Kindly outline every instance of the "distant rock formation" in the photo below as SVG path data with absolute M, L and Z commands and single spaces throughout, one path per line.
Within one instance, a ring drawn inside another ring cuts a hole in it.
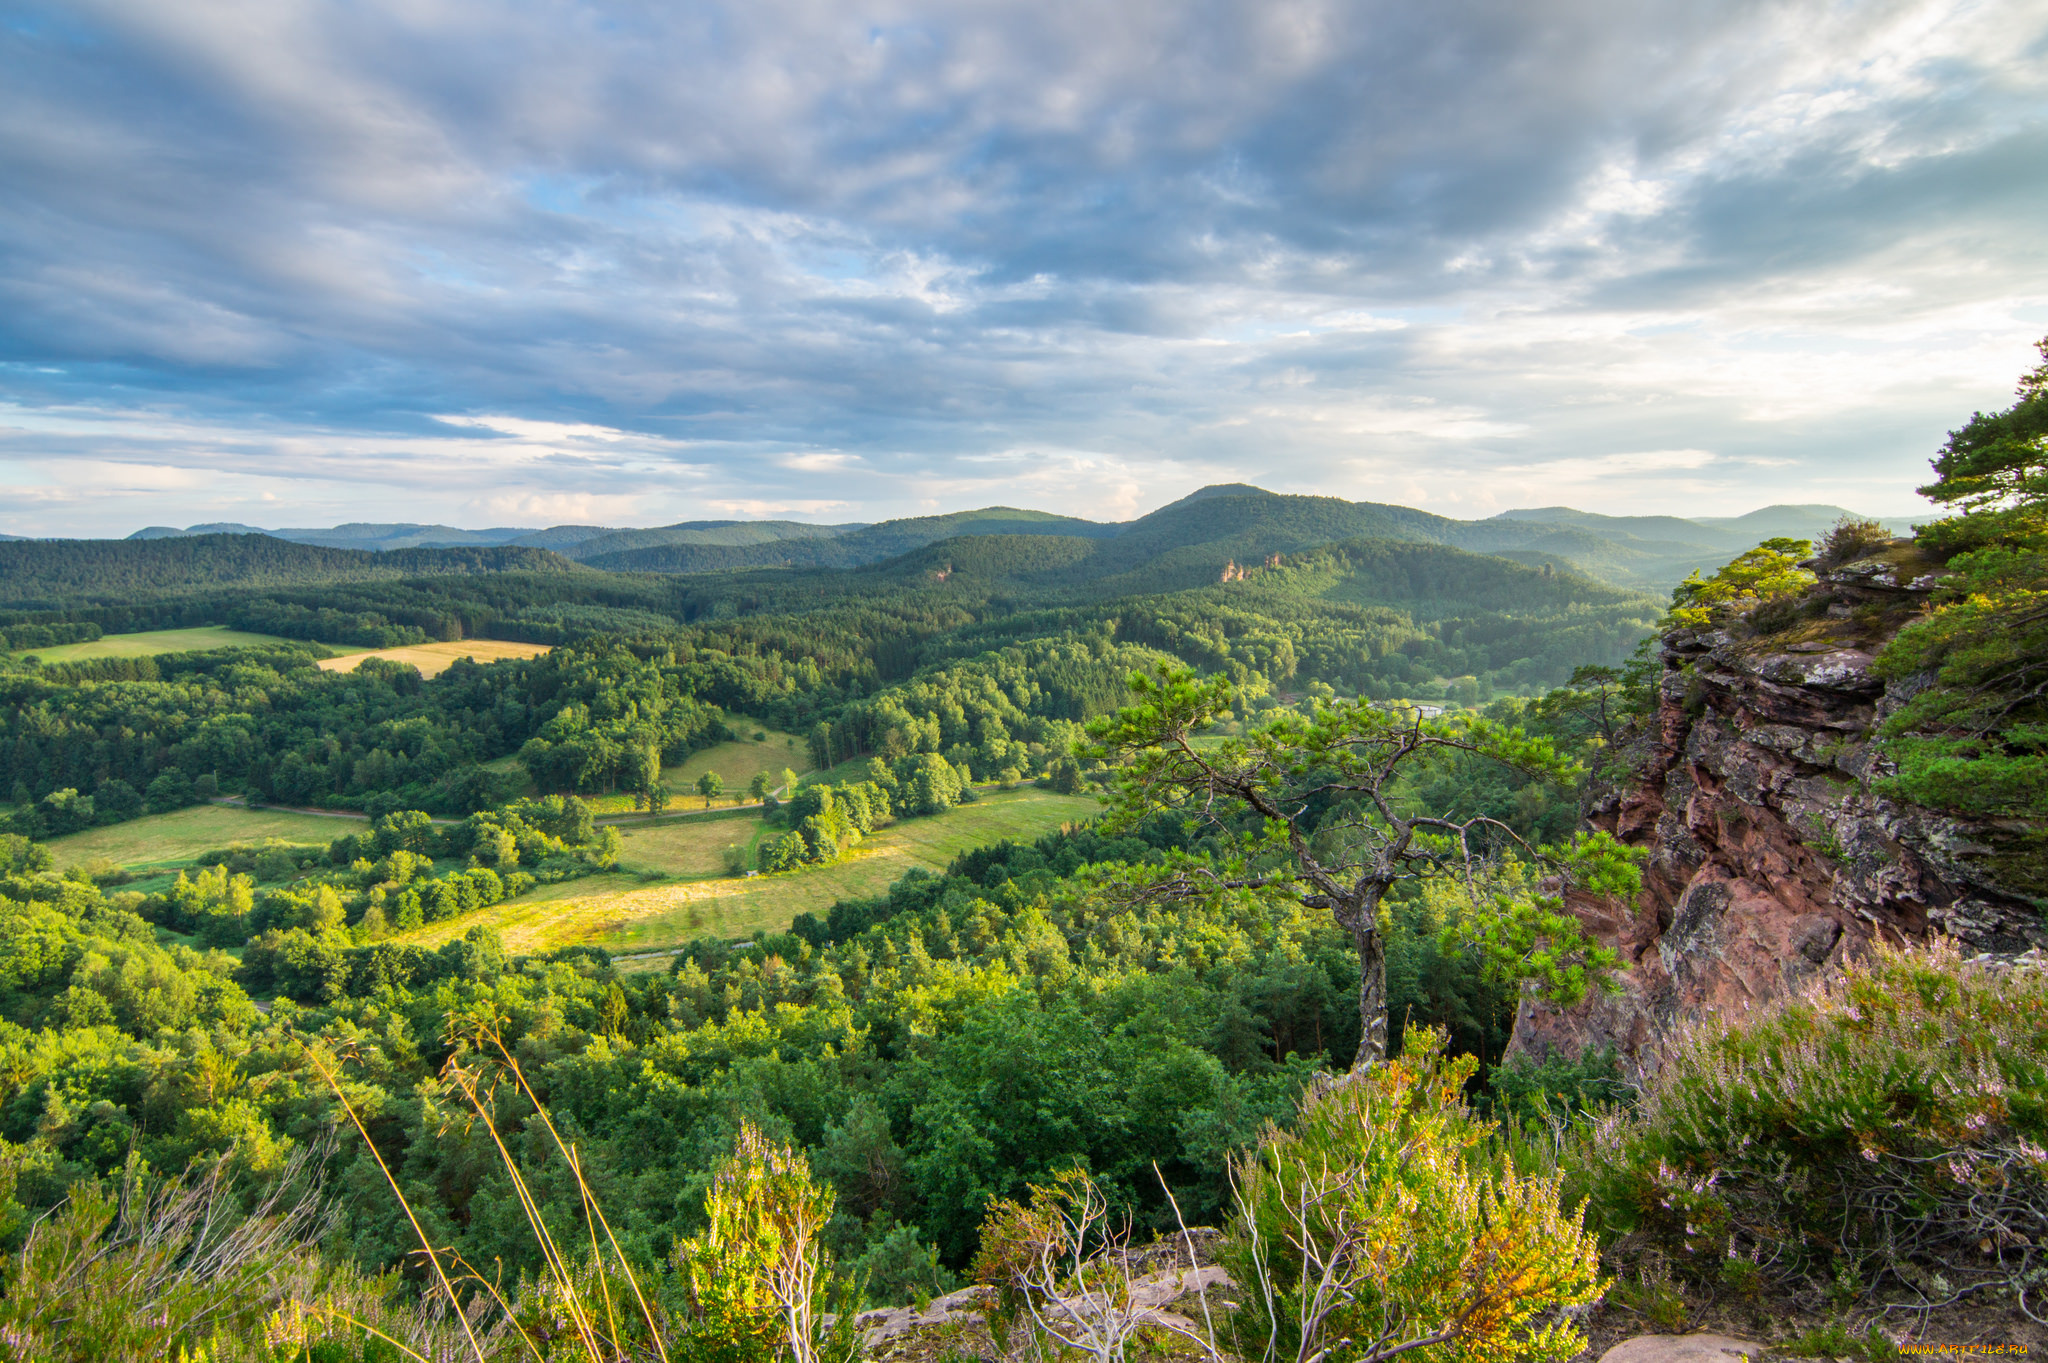
M 2048 945 L 2029 846 L 2038 846 L 2039 828 L 2020 820 L 1969 820 L 1885 798 L 1872 788 L 1891 768 L 1871 742 L 1874 728 L 1928 683 L 1926 676 L 1884 681 L 1870 674 L 1873 654 L 1923 607 L 1937 579 L 1903 540 L 1884 553 L 1825 572 L 1796 625 L 1754 638 L 1742 630 L 1672 633 L 1662 641 L 1665 667 L 1656 716 L 1630 751 L 1634 776 L 1591 797 L 1590 822 L 1649 852 L 1645 892 L 1633 908 L 1570 893 L 1566 902 L 1596 936 L 1622 954 L 1621 991 L 1562 1010 L 1530 998 L 1521 1003 L 1510 1052 L 1535 1055 L 1611 1044 L 1640 1069 L 1656 1066 L 1656 1046 L 1680 1021 L 1708 1012 L 1734 1013 L 1783 997 L 1867 951 L 1873 941 L 1914 944 L 1945 933 L 1969 953 L 2008 955 Z

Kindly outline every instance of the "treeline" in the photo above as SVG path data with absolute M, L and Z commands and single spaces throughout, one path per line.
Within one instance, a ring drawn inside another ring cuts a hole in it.
M 678 620 L 664 609 L 669 593 L 656 578 L 642 584 L 608 575 L 508 572 L 389 581 L 329 582 L 294 590 L 226 590 L 138 592 L 124 600 L 52 610 L 0 612 L 0 627 L 12 638 L 23 628 L 63 630 L 96 628 L 104 633 L 128 633 L 218 625 L 312 641 L 379 648 L 486 636 L 550 644 L 601 634 L 673 630 Z M 382 562 L 410 550 L 375 555 Z
M 942 754 L 947 761 L 983 780 L 1038 774 L 1050 759 L 1067 754 L 1082 737 L 1081 724 L 1112 709 L 1127 695 L 1126 679 L 1135 670 L 1148 670 L 1161 654 L 1112 641 L 1105 633 L 1082 636 L 1034 640 L 955 665 L 930 669 L 869 699 L 848 699 L 833 720 L 822 721 L 809 731 L 813 758 L 821 767 L 870 753 L 892 761 L 917 753 Z
M 41 624 L 30 623 L 18 624 L 0 632 L 0 653 L 38 648 L 47 648 L 98 640 L 103 634 L 98 624 L 87 622 L 54 622 Z
M 349 992 L 373 993 L 378 983 L 431 982 L 433 976 L 399 968 L 419 949 L 382 944 L 389 935 L 470 913 L 545 883 L 558 883 L 608 869 L 616 863 L 622 842 L 616 828 L 595 826 L 587 807 L 572 796 L 517 801 L 443 827 L 418 810 L 385 815 L 366 832 L 345 834 L 325 848 L 233 847 L 201 857 L 197 874 L 181 873 L 169 890 L 132 901 L 132 910 L 147 920 L 215 947 L 246 946 L 237 981 L 260 995 L 280 994 L 308 1003 L 328 1002 Z M 290 883 L 260 892 L 258 880 L 283 877 Z
M 938 815 L 955 805 L 977 799 L 969 770 L 933 753 L 901 756 L 893 764 L 871 758 L 865 780 L 833 784 L 814 783 L 801 786 L 771 818 L 791 830 L 765 842 L 759 852 L 759 869 L 771 873 L 832 861 L 859 844 L 871 832 L 898 816 Z
M 11 790 L 16 831 L 47 837 L 232 791 L 277 804 L 316 803 L 380 813 L 408 807 L 459 815 L 503 802 L 520 779 L 482 766 L 538 738 L 534 766 L 547 787 L 568 792 L 635 788 L 651 766 L 728 736 L 720 709 L 695 697 L 718 665 L 683 666 L 669 653 L 644 658 L 618 646 L 601 644 L 483 666 L 463 661 L 427 684 L 412 667 L 371 658 L 349 673 L 321 672 L 309 651 L 288 645 L 158 656 L 123 680 L 78 679 L 68 668 L 0 667 L 0 789 Z

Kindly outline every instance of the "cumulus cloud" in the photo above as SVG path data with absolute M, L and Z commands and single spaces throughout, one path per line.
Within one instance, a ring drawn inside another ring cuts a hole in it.
M 482 0 L 248 0 L 196 8 L 132 0 L 0 1 L 0 530 L 120 533 L 143 520 L 373 518 L 658 521 L 746 513 L 861 520 L 997 501 L 1100 516 L 1137 513 L 1214 479 L 1418 503 L 1458 515 L 1572 499 L 1595 509 L 1736 512 L 1776 499 L 1901 511 L 1945 429 L 2002 400 L 2048 320 L 2046 12 L 2021 0 L 1877 0 L 1627 5 L 1618 0 L 1135 0 L 1112 7 L 1061 0 L 504 5 Z

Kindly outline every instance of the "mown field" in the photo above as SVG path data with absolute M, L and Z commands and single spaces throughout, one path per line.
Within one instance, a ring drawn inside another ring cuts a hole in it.
M 418 668 L 423 677 L 435 677 L 461 658 L 470 658 L 482 664 L 506 658 L 532 658 L 551 651 L 551 646 L 535 644 L 478 639 L 451 641 L 359 652 L 323 661 L 318 665 L 325 670 L 341 672 L 353 671 L 367 658 L 379 658 L 411 664 Z
M 726 845 L 756 841 L 765 828 L 758 815 L 684 819 L 627 831 L 622 866 L 661 871 L 677 879 L 649 884 L 632 875 L 613 875 L 554 885 L 466 916 L 428 925 L 409 939 L 436 946 L 481 924 L 499 929 L 514 952 L 536 952 L 579 943 L 597 944 L 616 952 L 658 951 L 706 934 L 740 938 L 758 929 L 778 930 L 803 912 L 823 913 L 838 899 L 877 895 L 915 866 L 939 872 L 962 852 L 1005 839 L 1031 841 L 1065 823 L 1091 819 L 1100 809 L 1092 798 L 1026 789 L 995 793 L 936 817 L 903 820 L 874 834 L 842 862 L 769 876 L 725 877 L 718 861 Z M 662 960 L 654 958 L 642 968 L 661 968 Z
M 312 815 L 268 809 L 251 810 L 230 805 L 201 805 L 52 839 L 47 842 L 57 868 L 109 862 L 138 877 L 129 888 L 152 890 L 162 888 L 156 882 L 191 866 L 198 855 L 236 843 L 275 838 L 301 844 L 324 846 L 335 838 L 366 826 L 361 817 Z
M 49 663 L 108 657 L 136 657 L 233 647 L 306 642 L 266 634 L 242 631 L 223 627 L 206 626 L 179 629 L 107 635 L 95 641 L 50 647 L 19 650 L 20 655 L 32 654 Z

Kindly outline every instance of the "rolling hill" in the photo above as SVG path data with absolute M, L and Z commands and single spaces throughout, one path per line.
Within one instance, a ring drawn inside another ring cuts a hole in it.
M 0 602 L 19 609 L 44 609 L 165 594 L 187 589 L 232 586 L 262 587 L 510 572 L 575 572 L 578 565 L 548 550 L 505 546 L 449 549 L 402 549 L 382 553 L 299 544 L 262 534 L 208 534 L 165 538 L 117 540 L 19 540 L 0 543 Z
M 564 525 L 541 530 L 495 528 L 475 531 L 445 525 L 352 523 L 327 529 L 257 530 L 239 525 L 152 527 L 129 537 L 133 543 L 265 539 L 303 546 L 382 553 L 418 553 L 444 549 L 546 552 L 609 573 L 698 576 L 770 569 L 796 573 L 881 568 L 904 555 L 946 545 L 930 562 L 918 561 L 915 571 L 948 572 L 946 558 L 959 559 L 954 571 L 976 574 L 1007 562 L 997 575 L 1017 586 L 1074 587 L 1089 582 L 1102 591 L 1181 589 L 1217 579 L 1232 564 L 1319 545 L 1364 539 L 1436 544 L 1501 557 L 1530 568 L 1549 567 L 1633 591 L 1666 591 L 1694 569 L 1712 569 L 1768 536 L 1818 537 L 1851 512 L 1829 505 L 1772 505 L 1739 517 L 1609 516 L 1561 506 L 1511 510 L 1485 520 L 1461 521 L 1398 505 L 1272 493 L 1248 484 L 1220 484 L 1199 491 L 1133 521 L 1108 523 L 1004 506 L 868 524 L 820 525 L 793 521 L 698 520 L 644 530 Z M 302 567 L 286 568 L 288 555 L 259 570 L 255 550 L 196 550 L 171 577 L 189 584 L 307 580 L 296 571 L 347 577 L 369 571 L 364 564 L 303 560 Z M 463 561 L 469 566 L 391 561 L 389 576 L 443 571 L 496 571 L 481 558 Z M 971 551 L 962 542 L 970 538 L 1072 540 L 1058 548 L 1020 544 Z M 553 567 L 537 561 L 503 559 L 504 566 Z M 207 567 L 216 551 L 233 561 Z

